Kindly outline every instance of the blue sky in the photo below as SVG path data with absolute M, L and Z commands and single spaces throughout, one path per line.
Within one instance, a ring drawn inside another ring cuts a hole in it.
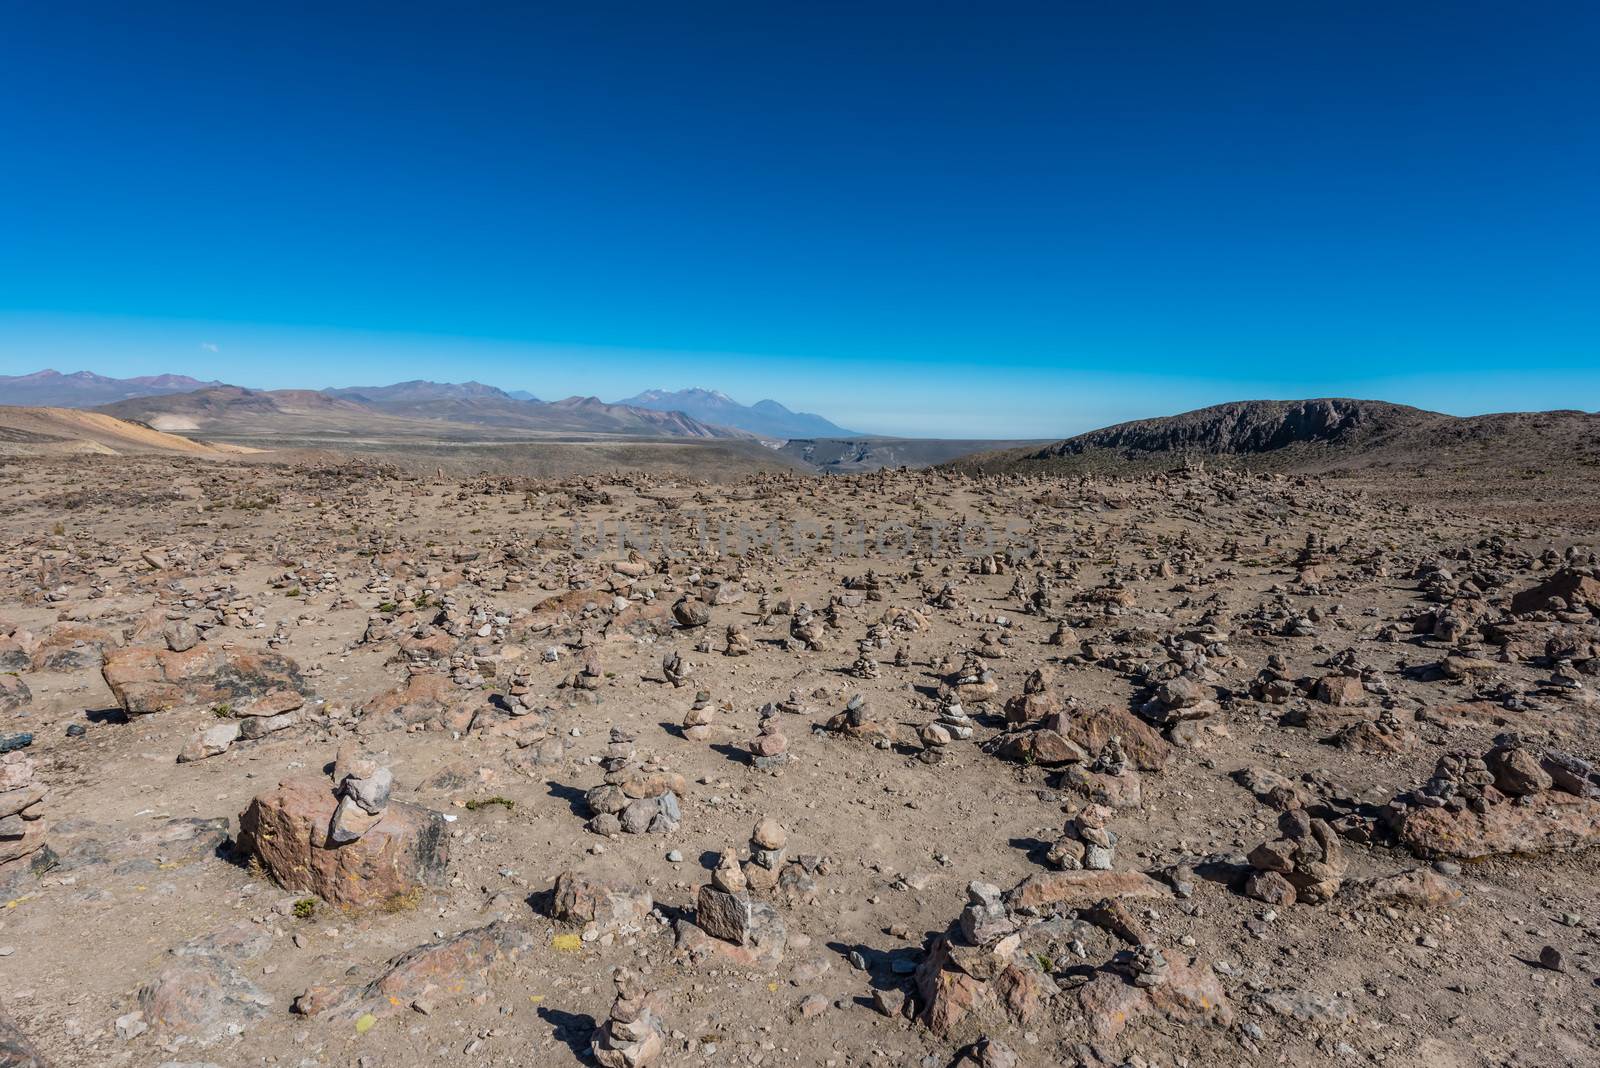
M 1368 395 L 1460 413 L 1600 404 L 1600 5 L 1281 3 L 1206 4 L 600 5 L 553 15 L 526 5 L 17 5 L 7 15 L 0 65 L 0 373 L 83 368 L 119 375 L 173 371 L 272 388 L 469 377 L 550 397 L 707 385 L 750 403 L 766 395 L 861 430 L 958 436 L 1045 437 L 1246 396 Z

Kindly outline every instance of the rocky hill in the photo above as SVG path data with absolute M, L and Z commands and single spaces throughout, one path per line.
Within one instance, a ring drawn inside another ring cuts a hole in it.
M 1172 416 L 1128 422 L 1078 435 L 1048 446 L 977 453 L 951 461 L 952 468 L 1017 473 L 1059 473 L 1136 470 L 1199 463 L 1257 470 L 1334 472 L 1375 469 L 1444 470 L 1488 462 L 1506 471 L 1600 461 L 1600 417 L 1575 410 L 1460 417 L 1379 401 L 1336 398 L 1232 402 Z

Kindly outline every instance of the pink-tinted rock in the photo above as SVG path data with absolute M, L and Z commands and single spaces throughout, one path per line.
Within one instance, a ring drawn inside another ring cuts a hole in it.
M 1445 808 L 1412 807 L 1407 809 L 1394 821 L 1399 840 L 1420 857 L 1450 857 L 1473 859 L 1496 855 L 1579 849 L 1600 842 L 1600 802 L 1553 790 L 1529 798 L 1527 803 L 1503 803 L 1490 805 L 1482 815 L 1467 809 L 1453 812 Z
M 284 781 L 275 789 L 256 797 L 240 817 L 239 848 L 257 858 L 279 884 L 288 889 L 314 893 L 328 902 L 364 906 L 404 899 L 443 878 L 448 858 L 446 824 L 440 813 L 406 802 L 390 801 L 379 820 L 357 840 L 341 844 L 333 842 L 329 833 L 337 803 L 331 782 L 322 776 L 304 776 Z
M 1094 904 L 1105 898 L 1157 899 L 1171 897 L 1171 892 L 1166 886 L 1142 873 L 1104 870 L 1043 871 L 1028 877 L 1006 895 L 1007 904 L 1013 908 L 1042 908 L 1048 906 L 1059 906 L 1065 908 L 1083 908 Z
M 123 710 L 130 714 L 154 713 L 177 707 L 198 708 L 243 705 L 278 690 L 292 690 L 303 695 L 311 691 L 293 660 L 274 653 L 251 653 L 204 643 L 178 653 L 164 648 L 136 647 L 116 651 L 107 656 L 101 673 Z

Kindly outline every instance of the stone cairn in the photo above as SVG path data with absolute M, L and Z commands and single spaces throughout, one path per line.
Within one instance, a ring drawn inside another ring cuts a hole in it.
M 857 679 L 868 680 L 878 679 L 882 673 L 878 663 L 870 654 L 871 643 L 864 641 L 860 645 L 859 654 L 850 669 L 851 675 Z
M 1049 688 L 1052 681 L 1052 673 L 1048 665 L 1034 670 L 1025 679 L 1023 693 L 1012 697 L 1005 703 L 1005 716 L 1007 724 L 1014 726 L 1035 722 L 1061 710 L 1062 702 Z
M 752 832 L 750 842 L 750 861 L 744 866 L 745 881 L 752 890 L 769 890 L 777 885 L 780 872 L 785 860 L 786 830 L 773 819 L 765 818 L 756 824 Z
M 875 746 L 882 749 L 889 749 L 892 743 L 892 729 L 887 725 L 874 721 L 873 710 L 863 695 L 855 694 L 849 699 L 844 710 L 836 714 L 815 730 L 827 734 L 835 734 L 871 742 Z
M 628 968 L 617 968 L 613 974 L 616 995 L 607 1020 L 596 1032 L 592 1040 L 592 1050 L 595 1060 L 604 1068 L 649 1068 L 661 1058 L 665 1043 L 665 1029 L 660 1018 L 658 999 L 654 993 L 646 991 L 639 976 Z
M 1326 822 L 1311 817 L 1301 808 L 1283 812 L 1279 818 L 1280 838 L 1263 843 L 1250 851 L 1246 859 L 1254 870 L 1246 881 L 1246 895 L 1274 905 L 1327 903 L 1336 894 L 1342 884 L 1346 866 L 1339 838 Z
M 511 715 L 515 717 L 525 716 L 535 711 L 531 694 L 533 673 L 531 665 L 522 662 L 516 668 L 510 684 L 506 704 Z
M 681 724 L 685 738 L 697 741 L 710 741 L 718 735 L 718 729 L 714 720 L 710 694 L 705 691 L 698 691 L 691 707 L 686 713 Z
M 757 736 L 748 743 L 753 765 L 760 770 L 774 770 L 787 764 L 792 758 L 788 751 L 788 741 L 781 728 L 781 723 L 774 706 L 764 706 Z
M 716 951 L 742 964 L 778 964 L 787 940 L 785 924 L 775 908 L 752 897 L 750 890 L 777 886 L 784 857 L 785 831 L 774 821 L 764 818 L 753 830 L 750 844 L 751 860 L 741 865 L 735 849 L 723 851 L 709 883 L 698 891 L 694 923 L 680 922 L 677 945 L 698 959 Z
M 565 679 L 563 684 L 566 688 L 587 691 L 599 690 L 604 677 L 604 672 L 597 655 L 591 650 L 584 658 L 581 667 Z
M 336 843 L 345 843 L 358 840 L 380 820 L 389 801 L 393 783 L 392 771 L 372 758 L 349 751 L 338 754 L 335 770 L 336 794 L 339 800 L 330 825 L 329 836 Z
M 683 657 L 676 650 L 664 655 L 662 667 L 664 677 L 677 689 L 689 684 L 694 670 L 693 664 Z
M 43 819 L 43 800 L 48 792 L 43 785 L 35 782 L 35 763 L 20 751 L 12 751 L 0 756 L 0 875 L 43 846 L 47 825 Z
M 1113 811 L 1108 807 L 1097 804 L 1087 804 L 1067 821 L 1062 837 L 1049 848 L 1046 860 L 1060 870 L 1112 870 L 1118 836 L 1108 826 Z
M 587 828 L 596 833 L 608 836 L 621 832 L 666 834 L 677 830 L 681 819 L 680 794 L 685 787 L 682 777 L 641 756 L 634 744 L 635 735 L 615 727 L 611 730 L 607 753 L 600 763 L 605 774 L 605 783 L 586 792 L 586 802 L 592 815 Z
M 745 631 L 742 625 L 736 623 L 728 624 L 725 634 L 725 644 L 724 655 L 731 657 L 749 655 L 754 649 L 754 642 Z

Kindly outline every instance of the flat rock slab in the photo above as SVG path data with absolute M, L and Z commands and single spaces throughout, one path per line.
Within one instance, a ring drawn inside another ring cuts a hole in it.
M 258 858 L 275 880 L 286 889 L 311 892 L 328 902 L 360 906 L 376 905 L 407 896 L 442 879 L 448 862 L 447 825 L 440 813 L 412 803 L 391 801 L 378 821 L 357 840 L 338 845 L 328 836 L 337 801 L 328 778 L 309 774 L 283 781 L 276 789 L 255 798 L 240 817 L 239 847 L 248 855 Z
M 361 987 L 314 987 L 295 1001 L 295 1011 L 304 1015 L 326 1016 L 352 1021 L 366 1015 L 383 1016 L 435 997 L 457 998 L 474 996 L 487 989 L 490 968 L 499 963 L 516 960 L 535 945 L 530 930 L 507 921 L 497 922 L 414 948 L 391 960 L 377 979 Z
M 1039 908 L 1057 905 L 1068 908 L 1087 907 L 1107 898 L 1164 898 L 1172 896 L 1167 886 L 1142 873 L 1094 870 L 1072 870 L 1055 872 L 1041 872 L 1027 878 L 1007 894 L 1007 904 L 1012 908 Z
M 1444 808 L 1410 808 L 1395 823 L 1399 840 L 1421 858 L 1448 857 L 1470 859 L 1509 854 L 1526 854 L 1583 848 L 1600 842 L 1600 802 L 1553 790 L 1533 796 L 1530 803 L 1504 803 L 1491 806 L 1482 814 L 1466 809 L 1453 812 Z
M 102 668 L 104 679 L 124 711 L 130 714 L 154 713 L 178 707 L 214 707 L 222 704 L 243 705 L 282 690 L 309 695 L 310 689 L 293 660 L 274 653 L 251 653 L 203 643 L 179 653 L 163 648 L 137 647 L 110 652 Z
M 146 1022 L 158 1036 L 181 1036 L 205 1046 L 242 1033 L 250 1024 L 266 1015 L 273 1000 L 247 978 L 241 965 L 261 955 L 271 944 L 271 935 L 258 925 L 240 924 L 173 948 L 168 962 L 153 979 L 139 990 L 138 1001 Z

